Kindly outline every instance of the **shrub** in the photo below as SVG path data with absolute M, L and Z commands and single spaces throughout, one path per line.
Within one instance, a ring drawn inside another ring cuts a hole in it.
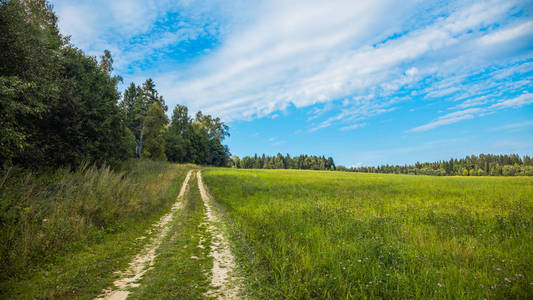
M 0 170 L 0 254 L 0 258 L 4 271 L 2 276 L 9 276 L 22 271 L 27 267 L 51 256 L 71 242 L 97 239 L 102 233 L 119 231 L 126 220 L 136 220 L 145 218 L 169 206 L 173 198 L 165 194 L 178 174 L 175 169 L 179 166 L 168 163 L 144 161 L 129 161 L 122 167 L 122 171 L 113 171 L 108 166 L 99 167 L 83 165 L 76 172 L 64 169 L 38 174 L 18 169 Z

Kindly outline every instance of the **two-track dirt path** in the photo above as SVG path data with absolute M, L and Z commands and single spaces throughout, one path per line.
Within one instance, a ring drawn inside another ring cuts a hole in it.
M 200 171 L 197 171 L 198 185 L 202 199 L 204 203 L 206 214 L 208 221 L 208 230 L 211 234 L 212 239 L 211 244 L 210 254 L 213 258 L 213 263 L 211 285 L 211 289 L 207 292 L 205 296 L 212 297 L 219 299 L 237 299 L 241 280 L 236 274 L 235 259 L 231 252 L 228 240 L 220 227 L 221 223 L 218 217 L 212 207 L 212 199 L 204 185 Z
M 95 299 L 118 300 L 126 299 L 130 293 L 127 289 L 138 286 L 137 282 L 153 265 L 156 255 L 156 251 L 159 247 L 163 239 L 168 233 L 170 228 L 169 223 L 176 212 L 183 207 L 183 197 L 186 191 L 189 180 L 193 171 L 189 171 L 186 176 L 179 193 L 176 201 L 172 207 L 170 212 L 161 217 L 159 221 L 154 225 L 155 229 L 161 229 L 145 247 L 141 252 L 137 254 L 129 264 L 129 268 L 125 272 L 121 272 L 120 278 L 113 282 L 113 286 L 108 289 L 104 290 L 102 295 Z
M 205 210 L 205 217 L 208 221 L 202 224 L 207 224 L 207 231 L 210 237 L 210 255 L 213 259 L 213 265 L 210 274 L 204 274 L 207 276 L 211 275 L 211 281 L 209 289 L 204 295 L 206 298 L 227 299 L 238 299 L 242 279 L 236 275 L 236 271 L 235 259 L 231 252 L 228 240 L 222 228 L 222 222 L 213 208 L 213 199 L 209 194 L 202 181 L 201 171 L 197 171 L 197 175 L 199 192 L 203 202 Z M 128 270 L 119 273 L 121 277 L 113 282 L 113 286 L 107 289 L 103 290 L 101 295 L 96 300 L 106 299 L 107 300 L 122 300 L 128 297 L 131 289 L 139 286 L 138 281 L 142 278 L 145 273 L 153 268 L 156 256 L 156 252 L 161 245 L 164 238 L 169 234 L 170 228 L 170 222 L 178 210 L 184 208 L 184 196 L 187 190 L 188 182 L 193 174 L 191 170 L 187 174 L 175 203 L 172 207 L 170 212 L 164 215 L 154 226 L 152 231 L 157 230 L 155 234 L 147 244 L 143 250 L 137 254 L 129 264 Z M 201 237 L 199 247 L 202 247 L 203 241 L 208 237 Z M 144 236 L 138 239 L 145 238 Z

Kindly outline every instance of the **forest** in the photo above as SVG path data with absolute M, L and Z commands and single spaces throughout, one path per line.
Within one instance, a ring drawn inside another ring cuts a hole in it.
M 533 159 L 526 155 L 522 157 L 516 154 L 493 155 L 491 154 L 480 154 L 479 156 L 471 155 L 464 158 L 422 163 L 417 162 L 413 165 L 383 165 L 376 167 L 355 167 L 347 168 L 339 165 L 336 170 L 343 171 L 353 172 L 376 173 L 405 174 L 420 175 L 447 176 L 452 176 L 456 175 L 465 176 L 533 176 Z
M 100 58 L 88 56 L 69 42 L 69 38 L 60 34 L 57 25 L 57 19 L 50 4 L 43 0 L 23 1 L 4 1 L 0 2 L 0 128 L 0 166 L 14 165 L 30 169 L 53 168 L 68 166 L 75 168 L 84 163 L 115 166 L 130 158 L 136 157 L 221 166 L 227 165 L 229 150 L 222 143 L 229 134 L 229 127 L 219 119 L 199 112 L 192 118 L 186 106 L 178 105 L 174 108 L 171 120 L 165 115 L 168 109 L 153 80 L 147 79 L 141 86 L 131 83 L 122 95 L 118 88 L 123 78 L 113 73 L 113 58 L 107 49 Z
M 335 164 L 332 156 L 326 159 L 324 156 L 304 155 L 296 156 L 292 158 L 289 154 L 283 155 L 279 153 L 275 156 L 269 156 L 264 154 L 259 157 L 256 153 L 253 157 L 247 156 L 240 158 L 237 156 L 231 156 L 231 166 L 235 168 L 252 169 L 293 169 L 316 170 L 335 170 Z
M 247 156 L 240 158 L 237 156 L 232 156 L 230 162 L 231 166 L 235 168 L 250 169 L 289 169 L 342 171 L 349 172 L 378 173 L 443 176 L 533 176 L 533 159 L 526 155 L 522 157 L 516 154 L 511 154 L 495 155 L 489 154 L 471 155 L 464 158 L 420 163 L 418 162 L 413 165 L 383 165 L 375 167 L 347 167 L 340 165 L 336 166 L 332 157 L 326 159 L 325 156 L 301 155 L 292 157 L 287 153 L 284 157 L 280 152 L 275 156 L 261 155 Z

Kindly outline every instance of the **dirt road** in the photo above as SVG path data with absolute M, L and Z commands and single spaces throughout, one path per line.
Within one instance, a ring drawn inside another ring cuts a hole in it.
M 205 258 L 213 257 L 212 269 L 208 272 L 199 270 L 206 278 L 210 279 L 210 286 L 204 294 L 205 297 L 220 299 L 238 299 L 242 279 L 236 275 L 235 259 L 231 251 L 228 240 L 223 229 L 223 224 L 213 205 L 213 200 L 203 183 L 201 172 L 197 171 L 198 186 L 205 213 L 203 224 L 208 229 L 203 232 L 208 234 L 200 237 L 200 243 L 198 247 L 203 247 L 203 242 L 209 239 L 210 243 L 209 255 L 205 254 Z M 121 276 L 113 282 L 113 286 L 103 291 L 96 299 L 117 300 L 127 299 L 133 289 L 139 287 L 139 282 L 146 272 L 153 269 L 156 273 L 158 269 L 154 263 L 158 250 L 166 236 L 170 233 L 170 224 L 177 211 L 183 208 L 189 196 L 188 184 L 193 172 L 189 171 L 186 176 L 176 200 L 170 212 L 161 217 L 148 234 L 155 232 L 143 250 L 134 257 L 125 271 L 117 272 Z M 195 256 L 189 259 L 200 259 Z M 143 236 L 138 239 L 147 238 Z
M 212 207 L 212 198 L 207 191 L 202 180 L 201 172 L 199 170 L 197 174 L 199 190 L 204 204 L 207 217 L 209 223 L 208 230 L 211 234 L 213 239 L 211 243 L 211 255 L 213 258 L 213 263 L 211 285 L 212 288 L 206 293 L 206 296 L 215 296 L 219 299 L 237 299 L 239 290 L 240 281 L 239 277 L 235 275 L 235 259 L 231 252 L 228 241 L 221 227 L 221 223 L 218 217 Z
M 186 191 L 189 180 L 193 172 L 189 170 L 183 183 L 176 201 L 172 207 L 170 212 L 161 217 L 161 219 L 154 225 L 152 230 L 159 230 L 143 250 L 135 256 L 133 260 L 129 264 L 129 268 L 124 272 L 120 272 L 120 278 L 113 282 L 113 286 L 108 289 L 104 290 L 102 295 L 95 299 L 118 300 L 122 300 L 127 298 L 130 292 L 129 289 L 138 286 L 137 282 L 153 265 L 156 255 L 156 251 L 159 247 L 163 239 L 168 233 L 170 228 L 168 225 L 176 211 L 183 207 L 183 197 Z M 146 237 L 141 237 L 138 239 L 142 239 Z

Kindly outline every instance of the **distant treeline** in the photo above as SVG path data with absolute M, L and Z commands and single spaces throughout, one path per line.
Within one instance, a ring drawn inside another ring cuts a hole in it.
M 413 165 L 383 165 L 376 167 L 352 167 L 348 168 L 341 165 L 336 166 L 332 157 L 326 159 L 325 156 L 315 156 L 303 155 L 292 157 L 288 154 L 284 156 L 279 153 L 275 156 L 259 155 L 241 157 L 233 156 L 227 165 L 235 168 L 252 169 L 296 169 L 319 170 L 332 170 L 351 172 L 378 173 L 404 174 L 419 175 L 448 176 L 458 175 L 465 176 L 533 176 L 533 158 L 527 155 L 522 157 L 516 154 L 495 155 L 487 154 L 473 155 L 460 159 L 451 159 L 447 161 L 443 161 L 420 163 L 418 162 Z
M 356 172 L 406 174 L 421 175 L 448 176 L 458 175 L 465 176 L 533 176 L 533 159 L 527 155 L 522 157 L 516 154 L 495 155 L 487 154 L 480 154 L 479 156 L 473 155 L 460 159 L 451 159 L 447 161 L 443 161 L 420 163 L 418 162 L 413 165 L 383 165 L 376 167 L 355 167 L 347 168 L 343 166 L 338 166 L 336 170 L 343 171 Z
M 241 158 L 237 156 L 232 156 L 231 161 L 232 167 L 248 169 L 296 169 L 319 170 L 335 170 L 336 168 L 332 157 L 326 158 L 323 156 L 302 155 L 291 158 L 289 154 L 283 155 L 279 153 L 275 156 L 266 156 L 264 153 L 261 157 L 256 154 L 252 157 L 248 156 Z
M 85 162 L 114 165 L 132 157 L 142 157 L 158 160 L 166 160 L 223 166 L 227 165 L 230 151 L 221 143 L 228 134 L 228 127 L 217 118 L 198 112 L 194 118 L 189 117 L 187 107 L 178 104 L 170 123 L 165 113 L 168 109 L 162 97 L 158 94 L 153 81 L 149 79 L 141 86 L 131 84 L 122 97 L 117 87 L 122 78 L 112 75 L 113 58 L 108 50 L 99 58 L 88 56 L 71 44 L 68 38 L 60 35 L 57 25 L 57 17 L 46 0 L 0 0 L 0 166 L 15 165 L 31 169 L 67 166 L 75 167 Z

